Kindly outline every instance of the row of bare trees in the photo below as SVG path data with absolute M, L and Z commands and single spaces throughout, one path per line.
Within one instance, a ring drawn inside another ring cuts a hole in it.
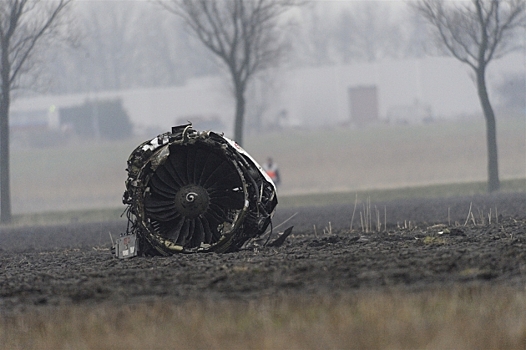
M 294 0 L 157 0 L 157 7 L 178 17 L 195 40 L 216 59 L 217 67 L 222 67 L 230 77 L 233 94 L 236 102 L 234 138 L 242 144 L 247 86 L 258 73 L 278 64 L 292 45 L 286 34 L 290 32 L 290 12 L 299 4 Z M 495 118 L 486 88 L 485 73 L 488 63 L 514 49 L 512 38 L 526 25 L 525 12 L 525 0 L 472 0 L 468 2 L 445 2 L 441 0 L 420 0 L 413 5 L 415 13 L 425 20 L 438 39 L 436 43 L 443 51 L 472 67 L 476 74 L 478 91 L 487 126 L 489 192 L 499 189 Z M 46 48 L 63 39 L 72 39 L 63 35 L 71 0 L 46 1 L 42 0 L 5 0 L 0 3 L 0 73 L 1 77 L 0 116 L 0 223 L 11 221 L 9 178 L 9 107 L 11 95 L 21 82 L 30 80 L 38 69 L 44 66 L 39 60 Z M 58 68 L 77 73 L 80 65 L 83 69 L 90 68 L 99 81 L 93 88 L 114 88 L 131 87 L 135 81 L 119 71 L 142 60 L 131 59 L 146 52 L 169 67 L 182 56 L 174 47 L 182 48 L 165 42 L 175 38 L 177 44 L 183 40 L 179 26 L 169 30 L 151 31 L 140 43 L 134 35 L 133 26 L 149 17 L 143 12 L 112 13 L 114 4 L 102 3 L 103 8 L 91 7 L 83 27 L 81 21 L 74 22 L 79 30 L 78 49 L 81 53 L 86 47 L 81 44 L 87 35 L 99 50 L 84 51 L 84 61 L 60 60 L 61 55 L 54 52 L 55 62 L 63 62 Z M 353 12 L 341 13 L 340 20 L 345 26 L 338 37 L 339 43 L 336 47 L 344 63 L 359 57 L 363 60 L 372 61 L 382 56 L 395 55 L 399 45 L 393 40 L 401 36 L 387 14 L 378 12 L 373 5 L 364 5 Z M 143 79 L 163 80 L 168 74 L 156 74 L 158 67 L 135 67 Z M 110 42 L 101 30 L 104 26 L 98 24 L 104 16 L 108 16 L 112 34 Z M 328 38 L 319 37 L 313 41 L 316 53 L 324 53 Z M 148 45 L 164 38 L 164 46 L 144 51 L 137 50 L 137 46 Z M 184 78 L 167 69 L 172 75 L 167 84 Z M 76 75 L 74 82 L 86 87 L 82 75 Z M 380 33 L 391 32 L 391 38 L 381 42 Z M 353 51 L 348 47 L 361 48 Z
M 298 53 L 298 60 L 303 63 L 314 66 L 336 64 L 346 64 L 360 62 L 374 62 L 387 58 L 400 58 L 420 56 L 424 54 L 425 38 L 426 32 L 421 30 L 422 22 L 413 12 L 398 8 L 393 3 L 378 1 L 356 1 L 343 6 L 339 3 L 332 3 L 330 7 L 327 3 L 315 2 L 311 5 L 302 8 L 302 25 L 298 28 L 299 34 L 295 49 Z
M 63 34 L 64 14 L 71 0 L 60 0 L 55 2 L 24 0 L 5 0 L 0 3 L 0 137 L 0 223 L 7 223 L 11 221 L 10 167 L 9 132 L 9 110 L 12 92 L 19 88 L 24 87 L 24 83 L 31 83 L 32 74 L 37 72 L 39 68 L 39 52 L 43 52 L 51 44 Z
M 75 46 L 61 46 L 60 55 L 49 53 L 53 56 L 47 59 L 48 70 L 54 79 L 47 92 L 58 94 L 92 92 L 136 88 L 143 88 L 182 85 L 188 78 L 203 75 L 217 74 L 217 64 L 212 60 L 206 48 L 196 39 L 190 36 L 183 26 L 183 22 L 160 7 L 145 1 L 120 2 L 116 1 L 99 1 L 95 2 L 76 2 L 72 8 L 76 21 L 74 31 L 78 39 Z
M 70 93 L 140 87 L 168 86 L 182 84 L 190 77 L 220 73 L 222 64 L 218 65 L 213 58 L 214 54 L 203 45 L 196 36 L 192 36 L 190 27 L 185 24 L 182 16 L 173 16 L 173 5 L 171 1 L 162 0 L 157 3 L 163 6 L 154 6 L 147 2 L 130 2 L 123 6 L 121 2 L 106 1 L 102 2 L 82 2 L 75 5 L 75 16 L 81 39 L 75 48 L 63 47 L 59 56 L 54 55 L 48 66 L 55 78 L 50 90 L 54 93 Z M 422 23 L 411 17 L 407 18 L 406 11 L 395 13 L 391 6 L 379 1 L 358 2 L 335 13 L 324 10 L 326 4 L 296 7 L 290 6 L 293 1 L 281 2 L 283 9 L 293 9 L 280 18 L 280 36 L 286 36 L 289 53 L 286 61 L 296 66 L 373 61 L 388 57 L 395 58 L 421 55 L 423 38 L 412 35 Z

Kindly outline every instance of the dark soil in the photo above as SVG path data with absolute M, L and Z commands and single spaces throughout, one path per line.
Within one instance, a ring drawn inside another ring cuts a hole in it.
M 352 232 L 350 226 L 354 204 L 323 207 L 308 207 L 278 210 L 274 219 L 274 226 L 288 220 L 274 232 L 280 232 L 293 225 L 293 233 L 281 247 L 261 247 L 228 254 L 209 253 L 119 260 L 111 255 L 109 233 L 115 238 L 127 228 L 124 221 L 88 224 L 13 228 L 2 227 L 0 233 L 0 312 L 22 311 L 46 305 L 110 302 L 115 304 L 156 300 L 160 298 L 177 302 L 197 298 L 249 299 L 278 294 L 338 294 L 360 289 L 405 288 L 412 290 L 456 284 L 496 284 L 522 288 L 526 285 L 526 193 L 440 199 L 423 199 L 369 204 L 374 229 L 379 215 L 383 232 L 362 233 L 359 214 L 367 209 L 362 202 L 356 207 Z M 473 216 L 465 226 L 471 204 Z M 386 218 L 387 230 L 382 227 Z M 491 224 L 488 217 L 491 209 Z

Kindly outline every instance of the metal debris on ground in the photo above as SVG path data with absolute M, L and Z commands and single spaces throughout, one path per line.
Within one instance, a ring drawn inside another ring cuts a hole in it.
M 128 257 L 139 255 L 171 255 L 175 253 L 214 252 L 222 253 L 239 250 L 247 241 L 262 236 L 271 222 L 277 203 L 276 188 L 273 182 L 254 159 L 236 143 L 220 134 L 209 131 L 197 132 L 190 124 L 175 127 L 171 130 L 139 145 L 131 154 L 128 160 L 128 176 L 122 203 L 127 204 L 128 228 L 116 244 L 115 256 Z M 133 234 L 137 239 L 131 250 L 129 244 L 132 240 L 122 241 Z

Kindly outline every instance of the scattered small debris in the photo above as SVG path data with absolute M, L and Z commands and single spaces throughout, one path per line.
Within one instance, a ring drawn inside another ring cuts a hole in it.
M 267 245 L 270 247 L 280 247 L 284 243 L 288 236 L 292 233 L 293 227 L 292 225 L 291 227 L 287 228 L 277 239 Z

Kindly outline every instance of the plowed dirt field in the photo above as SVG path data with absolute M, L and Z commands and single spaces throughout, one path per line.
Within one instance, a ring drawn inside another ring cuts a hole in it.
M 285 221 L 283 225 L 275 229 L 275 235 L 290 226 L 294 226 L 293 232 L 281 247 L 260 247 L 227 254 L 208 253 L 162 257 L 139 257 L 123 260 L 115 259 L 110 252 L 111 242 L 108 233 L 115 238 L 127 228 L 124 221 L 49 226 L 0 228 L 0 311 L 9 313 L 51 306 L 110 302 L 114 304 L 161 300 L 182 301 L 200 299 L 252 299 L 272 295 L 330 295 L 356 290 L 391 288 L 404 288 L 415 290 L 459 284 L 497 284 L 520 288 L 526 287 L 526 193 L 507 194 L 437 199 L 418 199 L 379 203 L 363 203 L 321 207 L 279 208 L 274 218 L 274 227 Z M 371 217 L 371 232 L 364 232 L 365 217 Z

